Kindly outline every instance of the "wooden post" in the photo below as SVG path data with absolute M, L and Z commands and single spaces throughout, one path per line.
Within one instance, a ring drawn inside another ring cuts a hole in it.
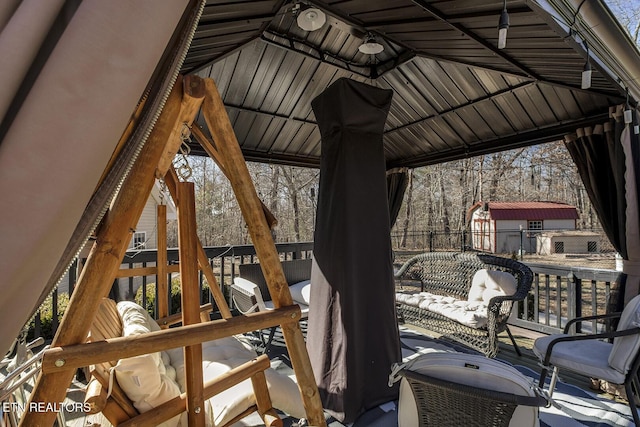
M 84 342 L 102 297 L 107 295 L 115 277 L 150 192 L 154 183 L 155 171 L 169 137 L 174 128 L 181 124 L 178 122 L 183 94 L 181 77 L 179 78 L 171 92 L 164 108 L 149 138 L 142 149 L 104 221 L 83 270 L 54 340 L 52 346 L 62 346 Z M 48 402 L 52 403 L 64 401 L 67 389 L 76 370 L 70 369 L 61 372 L 39 376 L 33 392 L 30 397 L 30 403 Z M 27 427 L 52 425 L 56 417 L 56 412 L 37 412 L 29 411 L 22 417 L 20 425 Z M 60 359 L 59 364 L 64 367 L 65 361 Z
M 197 241 L 198 261 L 200 268 L 204 274 L 217 306 L 220 311 L 223 318 L 228 319 L 232 317 L 232 315 L 225 298 L 221 291 L 212 269 L 209 264 L 207 256 L 198 237 L 196 236 Z M 177 201 L 177 185 L 179 180 L 173 167 L 170 167 L 165 177 L 165 182 L 170 193 L 173 199 Z
M 205 99 L 202 106 L 203 115 L 220 153 L 229 179 L 248 227 L 254 245 L 271 295 L 276 308 L 294 304 L 285 278 L 277 251 L 257 194 L 230 121 L 216 86 L 212 79 L 204 79 L 206 90 Z M 326 423 L 321 402 L 303 336 L 298 324 L 281 326 L 297 379 L 308 420 L 310 425 L 326 427 Z
M 162 178 L 171 166 L 174 158 L 183 142 L 183 136 L 189 136 L 191 126 L 200 108 L 203 101 L 205 88 L 200 77 L 196 75 L 188 75 L 183 78 L 183 84 L 184 92 L 180 114 L 178 120 L 181 125 L 174 127 L 166 145 L 162 156 L 157 166 L 156 175 L 157 178 Z
M 166 205 L 162 204 L 157 206 L 157 236 L 156 289 L 157 294 L 156 307 L 156 314 L 157 318 L 163 318 L 168 316 L 169 312 L 168 286 L 167 257 L 167 209 Z
M 198 281 L 197 240 L 195 206 L 195 191 L 193 183 L 183 182 L 177 184 L 178 235 L 181 283 L 181 294 L 183 321 L 183 325 L 190 325 L 200 323 L 200 295 Z M 205 421 L 203 386 L 202 355 L 202 344 L 197 344 L 184 347 L 185 368 L 185 384 L 187 396 L 188 427 L 204 427 Z

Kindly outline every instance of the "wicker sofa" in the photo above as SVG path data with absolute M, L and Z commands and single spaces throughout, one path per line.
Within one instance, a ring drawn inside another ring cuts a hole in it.
M 418 255 L 407 261 L 396 273 L 396 282 L 400 285 L 411 283 L 420 284 L 421 292 L 396 292 L 396 301 L 399 318 L 407 323 L 422 327 L 476 350 L 489 357 L 495 357 L 498 351 L 498 334 L 506 330 L 519 355 L 519 350 L 508 328 L 507 324 L 514 302 L 523 300 L 529 292 L 533 278 L 531 270 L 525 265 L 514 260 L 480 253 L 432 252 Z

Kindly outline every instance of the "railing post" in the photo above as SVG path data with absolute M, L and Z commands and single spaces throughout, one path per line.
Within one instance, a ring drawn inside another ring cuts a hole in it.
M 433 252 L 433 246 L 434 232 L 430 230 L 429 233 L 429 252 Z
M 575 314 L 574 318 L 582 317 L 582 303 L 583 305 L 582 298 L 582 279 L 576 277 L 573 275 L 575 285 Z M 576 333 L 582 333 L 582 325 L 579 321 L 575 325 L 576 329 L 575 330 Z M 595 310 L 592 314 L 596 314 Z
M 568 319 L 572 319 L 576 317 L 578 298 L 576 294 L 576 287 L 575 276 L 573 272 L 569 272 L 566 277 L 567 281 L 567 315 Z
M 59 289 L 55 288 L 52 294 L 52 331 L 55 336 L 55 334 L 59 326 L 58 313 L 58 290 Z

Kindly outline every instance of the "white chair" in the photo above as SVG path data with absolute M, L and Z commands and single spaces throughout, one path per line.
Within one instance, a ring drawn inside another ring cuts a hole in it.
M 552 395 L 557 381 L 559 369 L 566 369 L 585 376 L 605 380 L 614 384 L 624 384 L 635 425 L 640 427 L 640 421 L 635 400 L 639 397 L 640 385 L 638 374 L 640 363 L 640 295 L 632 299 L 621 313 L 615 313 L 577 318 L 568 322 L 564 329 L 564 334 L 557 334 L 539 338 L 534 343 L 533 350 L 543 364 L 538 387 L 543 387 L 549 370 L 553 368 L 553 373 L 549 387 L 549 395 Z M 569 329 L 574 323 L 590 320 L 609 320 L 616 318 L 620 319 L 616 331 L 581 335 L 568 335 Z M 613 338 L 613 342 L 603 341 Z
M 262 272 L 260 264 L 241 264 L 239 268 L 240 276 L 234 278 L 231 287 L 231 297 L 235 308 L 242 314 L 247 314 L 275 309 L 269 290 Z M 308 318 L 310 289 L 311 259 L 300 259 L 296 260 L 286 261 L 281 263 L 293 300 L 301 307 L 301 326 L 303 333 L 306 333 L 306 319 Z M 257 331 L 263 347 L 261 351 L 266 353 L 274 340 L 277 327 L 269 328 L 267 337 L 260 331 Z

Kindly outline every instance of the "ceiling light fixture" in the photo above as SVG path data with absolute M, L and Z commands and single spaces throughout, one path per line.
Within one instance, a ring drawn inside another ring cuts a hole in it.
M 498 46 L 497 44 L 498 49 L 504 49 L 506 46 L 507 33 L 509 26 L 509 17 L 506 6 L 506 0 L 504 0 L 503 5 L 503 9 L 500 16 L 498 28 L 499 28 L 498 41 Z
M 368 34 L 363 43 L 359 46 L 358 50 L 364 54 L 373 55 L 381 53 L 384 49 L 384 46 L 376 41 L 375 36 Z
M 315 31 L 321 28 L 326 22 L 326 14 L 321 10 L 317 8 L 302 5 L 302 6 L 298 12 L 296 20 L 299 27 L 304 30 L 310 32 Z

